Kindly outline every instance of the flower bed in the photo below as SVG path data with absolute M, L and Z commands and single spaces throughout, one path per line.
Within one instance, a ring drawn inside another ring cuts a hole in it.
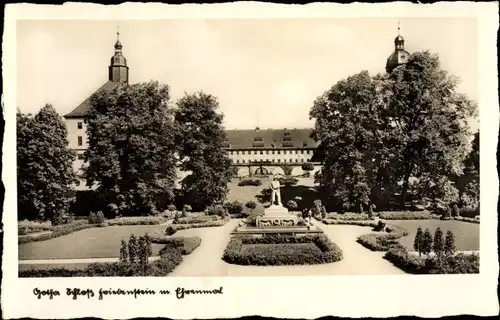
M 163 223 L 167 221 L 167 218 L 166 218 L 162 216 L 147 216 L 145 217 L 121 217 L 113 219 L 110 219 L 106 220 L 107 225 L 112 226 L 116 226 L 137 225 L 157 225 Z
M 205 223 L 216 220 L 219 218 L 216 216 L 198 216 L 196 217 L 189 217 L 179 218 L 176 220 L 172 221 L 172 224 L 192 224 Z
M 421 220 L 436 219 L 440 219 L 442 215 L 439 215 L 433 214 L 428 211 L 404 211 L 402 212 L 389 211 L 385 212 L 379 212 L 379 217 L 380 219 L 389 220 Z
M 232 238 L 229 242 L 223 254 L 223 260 L 229 263 L 243 265 L 306 265 L 328 263 L 339 261 L 343 258 L 341 249 L 324 235 L 311 235 L 295 237 L 287 236 L 276 236 L 271 236 L 258 237 L 246 236 L 237 236 Z
M 403 246 L 394 246 L 388 250 L 384 256 L 384 258 L 392 263 L 397 267 L 408 273 L 415 274 L 462 274 L 479 273 L 479 255 L 474 254 L 470 255 L 459 254 L 452 256 L 447 256 L 439 258 L 435 257 L 426 258 L 409 254 Z
M 151 237 L 151 241 L 152 243 L 169 245 L 178 248 L 183 255 L 187 255 L 194 251 L 201 243 L 201 238 L 197 237 L 168 237 L 162 236 L 164 237 Z M 162 253 L 163 248 L 160 252 L 160 256 Z
M 144 267 L 138 264 L 122 263 L 118 262 L 114 263 L 95 263 L 91 264 L 82 270 L 77 270 L 62 268 L 34 269 L 19 272 L 19 277 L 33 278 L 36 277 L 102 277 L 157 276 L 166 276 L 178 266 L 182 261 L 182 257 L 181 253 L 178 249 L 167 245 L 162 251 L 160 259 L 149 263 Z
M 224 225 L 230 220 L 228 219 L 223 219 L 219 220 L 211 221 L 203 223 L 182 224 L 177 224 L 169 226 L 170 227 L 174 230 L 176 230 L 174 232 L 181 230 L 184 230 L 194 228 L 215 227 L 219 227 Z
M 387 233 L 361 235 L 357 240 L 358 243 L 371 250 L 376 251 L 385 251 L 389 250 L 392 246 L 398 246 L 399 244 L 396 240 L 404 236 L 408 235 L 408 232 L 404 229 L 398 226 L 392 225 L 387 225 L 385 229 Z
M 335 213 L 331 213 L 327 214 L 326 219 L 340 220 L 347 221 L 360 221 L 371 220 L 373 219 L 368 216 L 368 214 L 360 213 L 347 212 L 342 214 Z

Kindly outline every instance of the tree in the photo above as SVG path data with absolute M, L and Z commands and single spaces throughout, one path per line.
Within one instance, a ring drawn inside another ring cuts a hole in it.
M 84 157 L 88 165 L 85 171 L 88 186 L 96 185 L 100 200 L 107 205 L 103 210 L 106 216 L 123 215 L 151 215 L 158 211 L 162 211 L 160 207 L 160 199 L 165 199 L 168 204 L 174 197 L 174 185 L 176 177 L 176 157 L 175 128 L 173 120 L 173 111 L 169 106 L 169 86 L 150 82 L 127 86 L 119 86 L 112 89 L 100 90 L 91 97 L 91 107 L 87 115 L 87 125 L 88 147 Z
M 289 200 L 287 203 L 288 210 L 289 209 L 293 211 L 297 210 L 298 206 L 296 201 L 292 200 Z
M 429 255 L 432 250 L 433 246 L 433 239 L 429 229 L 426 229 L 423 235 L 422 242 L 422 253 Z
M 444 253 L 446 256 L 450 256 L 454 254 L 456 250 L 455 243 L 455 239 L 454 235 L 452 231 L 448 230 L 446 233 L 444 245 Z
M 227 139 L 226 134 L 222 126 L 223 115 L 216 113 L 219 105 L 214 96 L 199 92 L 194 94 L 185 96 L 178 100 L 175 118 L 178 128 L 177 143 L 180 147 L 181 170 L 192 173 L 182 180 L 182 185 L 185 201 L 197 209 L 204 210 L 207 206 L 223 201 L 228 191 L 227 185 L 231 178 L 231 163 L 224 149 Z
M 310 172 L 314 170 L 314 164 L 310 162 L 307 162 L 303 163 L 301 167 L 302 167 L 302 170 L 308 172 L 306 173 L 310 174 Z
M 50 219 L 54 225 L 62 223 L 62 216 L 68 213 L 70 205 L 74 200 L 72 185 L 76 180 L 76 175 L 72 166 L 76 155 L 68 148 L 67 131 L 66 126 L 62 118 L 51 105 L 45 105 L 34 117 L 17 112 L 17 166 L 18 196 L 18 219 L 26 219 Z
M 395 69 L 389 76 L 389 81 L 385 82 L 382 88 L 388 98 L 385 110 L 387 117 L 390 121 L 390 143 L 399 151 L 394 153 L 393 162 L 395 166 L 393 174 L 402 181 L 402 189 L 400 195 L 400 206 L 405 207 L 411 178 L 424 178 L 439 186 L 447 187 L 448 183 L 442 183 L 446 176 L 463 173 L 464 161 L 470 150 L 470 141 L 471 133 L 468 122 L 471 117 L 477 116 L 477 105 L 462 94 L 457 93 L 458 78 L 451 76 L 441 68 L 438 56 L 426 51 L 412 54 L 407 63 Z
M 465 162 L 464 165 L 467 170 L 475 173 L 479 173 L 479 131 L 474 134 L 474 138 L 472 142 L 472 147 L 471 151 L 466 158 L 464 162 Z
M 251 213 L 252 215 L 253 211 L 256 207 L 256 203 L 253 201 L 248 201 L 245 205 L 245 207 L 251 210 Z
M 125 240 L 121 240 L 120 256 L 119 261 L 122 263 L 127 263 L 129 262 L 129 258 L 128 247 L 127 243 Z
M 413 245 L 414 250 L 418 252 L 420 257 L 423 252 L 423 232 L 420 226 L 419 226 L 417 230 Z
M 444 249 L 443 234 L 442 230 L 438 227 L 435 231 L 434 235 L 433 246 L 433 250 L 438 257 L 441 257 L 442 254 Z

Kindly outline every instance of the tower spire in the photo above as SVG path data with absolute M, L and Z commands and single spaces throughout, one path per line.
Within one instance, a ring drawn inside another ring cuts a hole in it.
M 119 41 L 119 34 L 120 36 L 119 29 L 119 21 L 117 21 L 117 33 L 116 31 L 117 37 L 117 41 Z
M 397 27 L 398 31 L 398 37 L 400 34 L 400 20 L 398 20 L 398 29 Z

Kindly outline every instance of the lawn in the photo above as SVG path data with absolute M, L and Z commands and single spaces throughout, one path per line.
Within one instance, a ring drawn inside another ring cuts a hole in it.
M 410 251 L 414 251 L 413 247 L 413 243 L 416 233 L 416 231 L 419 226 L 425 231 L 427 227 L 433 235 L 436 228 L 440 227 L 444 234 L 447 230 L 451 230 L 455 236 L 455 242 L 457 250 L 462 251 L 479 250 L 479 236 L 480 224 L 471 223 L 451 220 L 393 220 L 388 222 L 395 225 L 400 226 L 408 231 L 409 235 L 400 239 L 400 243 L 404 245 Z
M 121 245 L 121 240 L 127 240 L 133 234 L 139 237 L 147 233 L 163 233 L 165 226 L 159 225 L 134 225 L 130 226 L 112 226 L 101 228 L 92 228 L 79 231 L 70 234 L 45 241 L 28 243 L 19 245 L 19 260 L 50 259 L 67 259 L 90 258 L 105 258 L 118 257 Z M 153 255 L 158 255 L 159 250 L 165 245 L 157 244 L 152 244 Z

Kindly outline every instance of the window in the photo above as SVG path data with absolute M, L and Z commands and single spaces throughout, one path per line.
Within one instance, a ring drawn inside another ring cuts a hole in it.
M 287 161 L 287 159 L 284 159 L 284 163 L 288 162 Z
M 305 159 L 301 159 L 301 162 L 305 162 Z
M 278 149 L 277 154 L 280 154 L 280 151 Z
M 83 123 L 81 122 L 77 122 L 77 127 L 78 129 L 82 129 L 83 127 Z
M 79 160 L 83 160 L 84 158 L 84 154 L 83 153 L 79 153 L 77 156 L 78 161 Z
M 276 151 L 272 150 L 272 154 L 275 154 L 275 152 Z
M 246 163 L 246 160 L 242 160 L 242 163 Z
M 239 155 L 239 151 L 236 151 L 236 155 Z
M 262 149 L 260 152 L 261 156 L 263 153 Z
M 286 150 L 285 149 L 283 154 L 287 154 Z
M 236 160 L 236 163 L 239 163 L 240 161 L 241 160 Z
M 307 150 L 306 153 L 309 154 L 310 154 L 310 150 Z
M 304 150 L 301 150 L 301 154 L 305 153 L 304 152 Z
M 270 153 L 268 152 L 270 151 L 266 150 L 266 155 Z
M 257 151 L 254 151 L 254 155 L 258 154 L 257 153 Z
M 83 144 L 83 140 L 82 136 L 78 136 L 78 146 L 82 146 Z
M 277 159 L 277 162 L 280 163 L 282 161 L 279 159 Z
M 295 159 L 296 164 L 298 161 L 298 159 Z

